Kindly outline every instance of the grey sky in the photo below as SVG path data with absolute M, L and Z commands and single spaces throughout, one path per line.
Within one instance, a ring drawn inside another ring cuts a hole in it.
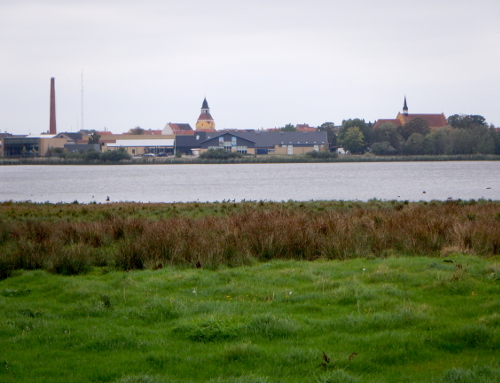
M 379 118 L 394 118 L 401 107 L 406 93 L 410 113 L 481 114 L 490 122 L 500 126 L 500 1 L 427 0 L 415 1 L 374 0 L 342 1 L 255 0 L 251 1 L 223 0 L 120 0 L 81 1 L 61 0 L 1 0 L 0 5 L 0 130 L 18 134 L 48 131 L 50 78 L 56 77 L 57 131 L 77 131 L 81 126 L 81 72 L 84 76 L 84 127 L 88 129 L 107 129 L 118 134 L 136 126 L 148 129 L 162 129 L 167 122 L 188 122 L 194 127 L 205 95 L 218 128 L 270 128 L 300 123 L 316 126 L 328 120 L 340 124 L 343 119 L 358 118 L 373 121 Z

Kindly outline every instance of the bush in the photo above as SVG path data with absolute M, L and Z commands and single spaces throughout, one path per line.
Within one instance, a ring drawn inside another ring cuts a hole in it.
M 338 157 L 338 155 L 336 152 L 324 151 L 310 151 L 305 154 L 305 156 L 309 158 L 322 159 L 334 159 Z
M 132 156 L 127 152 L 125 148 L 121 147 L 120 146 L 117 150 L 113 150 L 101 153 L 100 152 L 99 159 L 103 161 L 116 162 L 117 162 L 121 160 L 127 160 L 132 158 Z
M 397 154 L 397 149 L 394 148 L 389 142 L 385 141 L 383 142 L 378 142 L 374 143 L 371 147 L 371 152 L 377 155 L 393 155 Z
M 240 153 L 227 151 L 223 149 L 209 149 L 209 150 L 200 154 L 199 158 L 204 159 L 211 159 L 222 160 L 238 158 L 242 158 L 244 156 Z
M 89 259 L 89 253 L 88 248 L 81 245 L 71 245 L 63 252 L 59 252 L 51 257 L 49 268 L 50 271 L 56 274 L 69 275 L 78 275 L 86 272 L 90 270 Z
M 100 157 L 101 153 L 98 152 L 91 148 L 83 155 L 83 156 L 85 160 L 89 161 L 94 160 L 98 160 Z

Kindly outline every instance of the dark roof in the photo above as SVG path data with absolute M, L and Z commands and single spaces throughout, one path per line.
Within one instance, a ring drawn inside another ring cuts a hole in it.
M 194 131 L 194 135 L 175 135 L 175 143 L 178 148 L 189 148 L 187 149 L 195 148 L 199 148 L 201 143 L 207 139 L 207 134 L 210 135 L 210 132 L 202 131 Z
M 202 109 L 209 109 L 208 103 L 206 99 L 207 98 L 205 98 L 202 104 Z
M 255 142 L 255 147 L 260 148 L 272 148 L 276 145 L 286 144 L 289 145 L 314 145 L 327 144 L 328 142 L 326 132 L 321 132 L 317 131 L 313 132 L 274 131 L 265 131 L 257 130 L 253 131 L 249 130 L 234 130 L 230 131 L 222 131 L 212 134 L 207 135 L 206 140 L 212 139 L 219 136 L 227 133 L 250 141 Z
M 406 96 L 404 98 L 404 104 L 403 108 L 404 112 L 406 110 L 407 112 L 408 108 L 407 105 Z
M 238 139 L 238 145 L 243 145 L 245 144 L 240 141 L 243 140 L 243 141 L 251 144 L 247 146 L 254 148 L 253 147 L 255 146 L 255 142 L 253 140 L 243 137 L 239 134 L 235 134 L 234 131 L 221 131 L 223 132 L 211 133 L 207 134 L 206 138 L 207 139 L 199 144 L 203 148 L 208 146 L 206 145 L 210 145 L 210 141 L 216 142 L 218 146 L 218 138 L 224 136 L 236 137 Z

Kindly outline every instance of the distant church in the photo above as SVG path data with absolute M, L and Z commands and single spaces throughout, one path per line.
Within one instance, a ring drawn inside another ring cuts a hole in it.
M 407 105 L 406 96 L 404 98 L 403 113 L 399 112 L 396 117 L 396 119 L 378 119 L 373 128 L 376 128 L 381 125 L 386 123 L 390 123 L 396 127 L 405 125 L 408 122 L 416 118 L 421 118 L 425 120 L 429 123 L 429 128 L 439 128 L 448 125 L 447 120 L 443 113 L 439 114 L 409 114 Z
M 210 109 L 207 101 L 205 97 L 201 109 L 201 113 L 199 117 L 198 118 L 196 125 L 196 130 L 199 131 L 214 131 L 216 130 L 216 126 L 214 121 L 210 113 Z

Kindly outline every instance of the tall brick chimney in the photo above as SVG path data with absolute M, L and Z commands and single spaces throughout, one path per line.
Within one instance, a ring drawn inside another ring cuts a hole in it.
M 54 79 L 52 76 L 51 80 L 50 101 L 50 126 L 49 133 L 54 135 L 57 134 L 56 128 L 56 124 L 55 103 L 55 92 Z

